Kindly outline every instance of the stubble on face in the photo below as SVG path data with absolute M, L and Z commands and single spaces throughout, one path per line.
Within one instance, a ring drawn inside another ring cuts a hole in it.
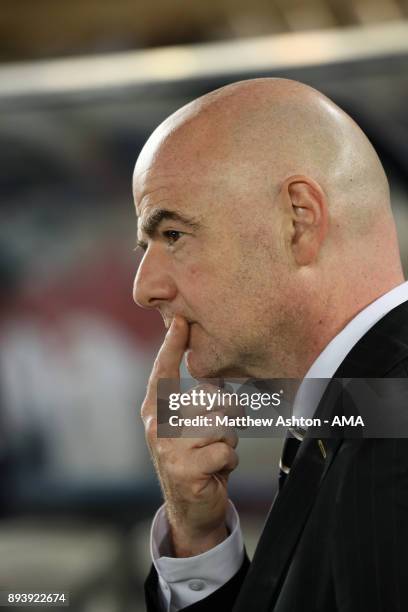
M 173 300 L 164 301 L 157 306 L 167 321 L 175 314 L 183 315 L 190 324 L 190 333 L 186 356 L 186 364 L 191 374 L 196 377 L 239 376 L 259 376 L 270 363 L 275 341 L 273 329 L 278 330 L 283 312 L 279 298 L 282 282 L 282 266 L 278 254 L 278 230 L 267 178 L 260 171 L 254 176 L 254 162 L 232 147 L 228 134 L 214 134 L 209 142 L 206 123 L 196 122 L 193 130 L 188 126 L 176 133 L 153 155 L 146 156 L 139 168 L 136 193 L 138 215 L 159 204 L 200 219 L 205 229 L 200 236 L 188 241 L 166 261 L 178 290 Z

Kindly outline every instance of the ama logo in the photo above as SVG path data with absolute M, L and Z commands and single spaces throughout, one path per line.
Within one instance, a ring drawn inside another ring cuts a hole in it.
M 363 426 L 364 428 L 364 422 L 361 416 L 349 416 L 351 417 L 343 416 L 334 416 L 331 425 L 334 426 L 334 425 L 341 426 L 352 426 L 350 427 Z

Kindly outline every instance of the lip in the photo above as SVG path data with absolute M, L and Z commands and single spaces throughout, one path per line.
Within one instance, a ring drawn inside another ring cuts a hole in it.
M 167 330 L 170 328 L 172 321 L 175 315 L 169 316 L 171 317 L 166 317 L 162 315 L 163 320 L 166 331 Z M 183 315 L 178 315 L 181 316 L 185 319 L 189 326 L 190 326 L 196 322 L 194 321 L 193 321 Z M 178 314 L 180 313 L 176 313 L 174 314 Z

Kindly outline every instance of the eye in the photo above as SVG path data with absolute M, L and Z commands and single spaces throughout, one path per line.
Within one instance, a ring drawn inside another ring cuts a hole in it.
M 184 233 L 176 230 L 167 230 L 162 232 L 163 235 L 169 244 L 172 245 L 176 242 L 182 237 L 183 234 Z

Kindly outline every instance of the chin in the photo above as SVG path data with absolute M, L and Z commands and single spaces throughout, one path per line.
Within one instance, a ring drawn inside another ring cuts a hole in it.
M 200 354 L 200 358 L 196 360 L 197 354 L 196 350 L 190 349 L 185 354 L 185 363 L 188 371 L 193 378 L 198 379 L 207 379 L 230 378 L 242 376 L 241 368 L 232 367 L 227 365 L 223 365 L 218 359 L 216 363 L 211 363 L 210 358 L 206 360 L 204 355 Z
M 185 363 L 188 371 L 193 378 L 215 378 L 219 376 L 219 364 L 210 363 L 213 361 L 206 356 L 204 351 L 198 352 L 190 347 L 185 354 Z
M 190 375 L 194 378 L 212 378 L 216 377 L 216 371 L 218 368 L 214 366 L 214 361 L 219 361 L 211 348 L 208 344 L 208 338 L 196 324 L 190 324 L 190 334 L 186 352 L 184 357 L 186 367 Z
M 186 367 L 190 375 L 194 378 L 209 378 L 213 377 L 212 370 L 205 364 L 195 358 L 195 350 L 189 349 L 185 354 L 185 361 Z

